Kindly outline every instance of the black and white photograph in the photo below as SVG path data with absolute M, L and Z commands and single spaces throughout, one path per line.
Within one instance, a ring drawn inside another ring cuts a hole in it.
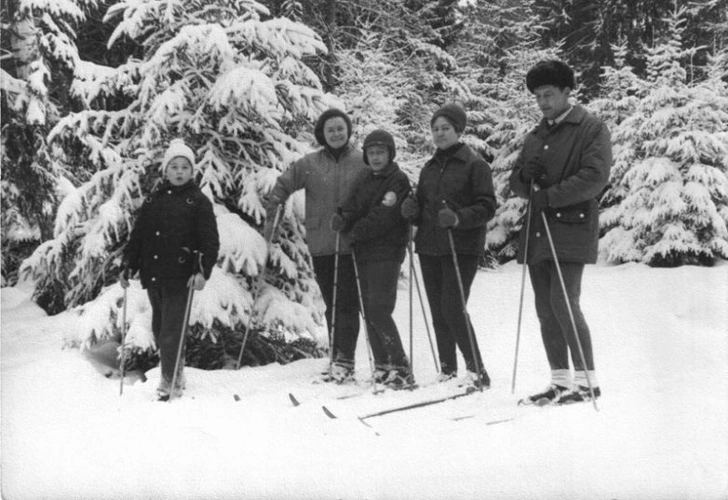
M 9 500 L 728 500 L 728 0 L 2 0 L 0 48 L 0 498 Z

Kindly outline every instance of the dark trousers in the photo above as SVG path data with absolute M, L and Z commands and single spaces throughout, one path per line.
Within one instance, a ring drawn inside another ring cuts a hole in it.
M 147 292 L 152 308 L 152 330 L 159 352 L 162 376 L 165 381 L 171 383 L 180 342 L 188 293 L 189 289 L 185 287 L 165 287 L 163 288 L 148 288 Z M 184 365 L 184 350 L 180 362 L 180 371 Z
M 409 363 L 403 348 L 399 333 L 392 316 L 396 304 L 398 279 L 401 262 L 396 260 L 376 261 L 357 261 L 361 286 L 368 334 L 376 367 L 386 369 L 409 369 Z
M 452 256 L 435 256 L 419 255 L 423 280 L 431 312 L 433 325 L 436 337 L 442 373 L 449 373 L 457 371 L 457 361 L 456 344 L 463 355 L 468 371 L 478 372 L 476 362 L 485 370 L 477 343 L 474 338 L 475 354 L 472 350 L 467 323 L 471 320 L 464 313 Z M 478 257 L 474 255 L 466 255 L 458 254 L 458 266 L 460 271 L 466 302 L 478 267 Z
M 333 306 L 333 296 L 335 277 L 335 255 L 318 256 L 312 257 L 316 279 L 323 297 L 326 307 L 325 317 L 330 335 L 333 333 L 332 359 L 337 362 L 354 366 L 355 352 L 358 337 L 359 325 L 359 310 L 357 288 L 352 258 L 350 254 L 344 254 L 339 256 L 337 284 L 336 311 L 335 319 L 332 318 Z M 336 321 L 332 329 L 332 320 Z
M 569 369 L 569 351 L 575 371 L 585 370 L 578 350 L 578 346 L 569 315 L 567 306 L 554 261 L 543 261 L 529 266 L 529 273 L 535 296 L 535 305 L 541 328 L 542 338 L 551 370 Z M 587 366 L 587 370 L 594 370 L 592 343 L 589 329 L 579 305 L 584 264 L 578 263 L 561 262 L 560 266 Z

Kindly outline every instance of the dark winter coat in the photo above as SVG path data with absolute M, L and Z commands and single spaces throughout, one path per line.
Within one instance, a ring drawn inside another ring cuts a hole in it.
M 312 256 L 336 254 L 336 232 L 330 229 L 330 219 L 337 208 L 350 194 L 352 185 L 365 168 L 361 151 L 348 144 L 338 160 L 325 148 L 306 155 L 294 163 L 280 175 L 271 193 L 268 209 L 269 217 L 278 205 L 285 202 L 291 194 L 300 189 L 305 189 L 305 222 L 307 246 Z M 350 253 L 349 238 L 345 236 L 340 239 L 340 253 Z
M 140 271 L 142 287 L 176 287 L 185 286 L 190 276 L 196 272 L 202 272 L 205 278 L 209 279 L 212 269 L 216 262 L 219 249 L 219 236 L 211 202 L 192 181 L 182 186 L 174 186 L 165 181 L 143 204 L 127 245 L 124 250 L 124 262 L 132 272 Z M 202 253 L 200 270 L 196 252 Z
M 510 177 L 510 188 L 519 196 L 528 198 L 530 186 L 521 179 L 521 169 L 532 160 L 540 162 L 546 168 L 546 178 L 538 182 L 546 191 L 550 207 L 545 211 L 559 261 L 582 263 L 595 263 L 597 259 L 599 230 L 598 218 L 599 212 L 598 196 L 607 184 L 612 163 L 612 152 L 609 131 L 604 123 L 577 104 L 564 119 L 550 129 L 545 119 L 527 135 L 523 148 Z M 531 233 L 529 238 L 528 263 L 534 264 L 544 260 L 553 260 L 545 229 L 540 214 L 532 214 Z M 525 221 L 520 236 L 518 262 L 522 263 L 525 244 Z
M 450 255 L 451 251 L 447 229 L 441 228 L 438 223 L 438 213 L 445 205 L 456 212 L 459 222 L 452 230 L 456 252 L 469 255 L 480 255 L 484 253 L 486 229 L 486 223 L 494 216 L 497 205 L 490 168 L 483 158 L 466 145 L 461 144 L 458 150 L 442 160 L 437 153 L 425 165 L 420 174 L 416 196 L 420 209 L 420 215 L 413 221 L 418 227 L 415 239 L 417 253 L 434 256 Z
M 396 163 L 390 162 L 380 173 L 368 168 L 353 187 L 353 192 L 339 209 L 347 224 L 343 232 L 348 234 L 354 247 L 357 260 L 366 261 L 396 260 L 402 262 L 408 240 L 408 223 L 400 214 L 401 203 L 411 191 L 409 180 L 406 174 L 400 170 Z

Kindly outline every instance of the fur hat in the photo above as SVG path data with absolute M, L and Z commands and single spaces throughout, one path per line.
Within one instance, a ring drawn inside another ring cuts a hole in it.
M 170 143 L 163 157 L 162 164 L 162 170 L 165 171 L 169 163 L 174 157 L 182 157 L 187 159 L 190 163 L 194 172 L 196 166 L 195 155 L 192 149 L 181 139 L 173 139 Z
M 526 76 L 526 84 L 529 91 L 533 93 L 536 88 L 546 85 L 553 85 L 560 88 L 568 87 L 573 90 L 575 87 L 575 79 L 574 72 L 568 65 L 561 61 L 557 60 L 544 60 L 533 66 L 528 72 Z
M 447 119 L 453 126 L 458 134 L 463 132 L 467 123 L 467 116 L 465 110 L 460 105 L 453 103 L 449 103 L 436 110 L 432 116 L 431 121 L 431 126 L 437 118 L 441 116 Z
M 327 145 L 323 131 L 325 122 L 331 118 L 338 117 L 343 118 L 347 126 L 347 140 L 351 137 L 352 131 L 352 124 L 348 115 L 342 110 L 335 108 L 330 108 L 322 113 L 319 117 L 315 125 L 314 131 L 314 135 L 317 141 L 322 147 Z
M 365 164 L 369 165 L 366 149 L 369 147 L 379 145 L 388 147 L 389 153 L 389 162 L 393 161 L 396 155 L 395 143 L 392 135 L 384 130 L 380 129 L 377 129 L 366 136 L 363 145 L 363 160 Z

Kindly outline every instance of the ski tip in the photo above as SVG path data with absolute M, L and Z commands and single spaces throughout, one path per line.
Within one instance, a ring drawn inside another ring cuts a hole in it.
M 331 412 L 326 406 L 322 406 L 322 409 L 325 414 L 330 418 L 332 419 L 336 419 L 337 418 L 336 415 Z
M 291 393 L 289 393 L 289 398 L 291 402 L 294 406 L 299 406 L 300 404 L 300 403 L 295 396 Z

